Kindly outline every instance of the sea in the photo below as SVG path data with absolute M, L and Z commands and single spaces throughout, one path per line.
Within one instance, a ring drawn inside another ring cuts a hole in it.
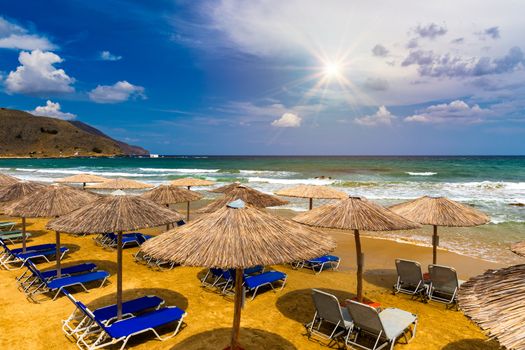
M 267 193 L 272 193 L 280 189 L 300 184 L 329 185 L 354 196 L 362 196 L 386 206 L 425 195 L 444 196 L 475 207 L 487 213 L 492 221 L 487 225 L 473 228 L 457 229 L 440 229 L 440 247 L 461 254 L 501 263 L 519 263 L 525 260 L 510 252 L 509 244 L 525 239 L 525 156 L 314 156 L 159 156 L 159 158 L 71 158 L 49 159 L 0 159 L 0 171 L 23 179 L 50 183 L 59 178 L 79 173 L 89 173 L 111 178 L 125 177 L 157 185 L 182 177 L 197 177 L 216 181 L 217 187 L 235 180 Z M 430 246 L 429 230 L 365 233 L 372 236 L 426 246 Z M 298 212 L 307 210 L 307 200 L 289 197 L 290 203 L 282 208 Z M 202 193 L 206 198 L 213 199 L 218 195 L 205 191 L 211 187 L 191 188 Z M 314 200 L 314 206 L 325 204 L 330 200 Z

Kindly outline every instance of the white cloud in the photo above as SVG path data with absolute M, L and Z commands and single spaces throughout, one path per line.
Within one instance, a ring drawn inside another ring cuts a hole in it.
M 484 39 L 490 38 L 495 40 L 500 38 L 501 37 L 500 34 L 499 27 L 495 26 L 493 27 L 487 28 L 484 30 L 480 32 L 474 33 L 482 40 L 486 40 Z
M 65 120 L 71 120 L 76 118 L 76 115 L 74 114 L 61 111 L 61 106 L 57 101 L 56 103 L 49 100 L 48 99 L 45 106 L 38 106 L 33 110 L 27 112 L 37 116 L 43 116 L 55 118 Z
M 356 118 L 355 121 L 358 124 L 366 126 L 390 125 L 391 125 L 393 121 L 396 117 L 384 106 L 380 106 L 375 114 L 371 115 L 368 115 Z
M 503 74 L 523 69 L 525 65 L 525 55 L 520 47 L 512 47 L 504 56 L 495 58 L 487 57 L 471 57 L 453 56 L 449 54 L 440 55 L 436 54 L 431 50 L 412 50 L 402 63 L 402 66 L 418 65 L 418 70 L 420 75 L 424 76 L 443 77 L 443 76 L 460 78 L 493 74 Z
M 122 56 L 116 55 L 112 53 L 109 51 L 104 51 L 100 52 L 100 59 L 107 61 L 117 61 L 122 59 Z
M 56 48 L 56 46 L 50 42 L 47 38 L 36 34 L 32 34 L 26 29 L 21 26 L 11 22 L 0 16 L 0 48 L 27 50 L 34 50 L 38 49 L 43 50 L 52 50 Z
M 437 37 L 445 35 L 447 33 L 447 29 L 443 26 L 438 25 L 434 23 L 430 23 L 430 24 L 424 26 L 422 25 L 418 25 L 414 30 L 414 32 L 422 38 L 425 38 L 434 39 Z
M 377 44 L 372 48 L 372 52 L 374 56 L 380 57 L 384 57 L 388 55 L 389 51 L 387 48 L 380 44 Z
M 274 120 L 271 124 L 272 126 L 284 128 L 295 128 L 300 127 L 302 120 L 302 118 L 295 114 L 291 113 L 285 113 L 278 119 Z
M 134 85 L 126 81 L 120 81 L 112 85 L 99 85 L 88 93 L 90 99 L 97 103 L 118 103 L 126 101 L 132 98 L 141 98 L 145 99 L 144 88 L 141 86 Z
M 367 78 L 363 84 L 363 85 L 366 89 L 379 91 L 383 91 L 388 90 L 389 86 L 389 84 L 387 80 L 380 78 Z
M 54 65 L 64 61 L 61 57 L 51 52 L 46 52 L 39 50 L 35 50 L 31 52 L 22 51 L 19 55 L 19 60 L 20 64 L 15 71 L 11 71 L 5 80 L 6 92 L 11 93 L 36 94 L 49 93 L 66 93 L 74 91 L 74 87 L 70 86 L 74 83 L 75 79 L 67 75 L 63 69 L 57 69 Z
M 448 104 L 444 103 L 445 104 L 432 105 L 422 110 L 411 116 L 404 118 L 404 121 L 408 122 L 431 123 L 475 123 L 483 121 L 484 118 L 493 114 L 490 109 L 484 109 L 476 104 L 470 106 L 465 102 L 461 100 L 455 100 Z

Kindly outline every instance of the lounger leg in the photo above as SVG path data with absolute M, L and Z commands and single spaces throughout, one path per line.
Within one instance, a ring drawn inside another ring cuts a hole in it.
M 329 337 L 329 339 L 332 339 L 334 335 L 337 330 L 338 326 L 339 328 L 340 321 L 337 322 L 339 323 L 337 323 Z
M 309 337 L 311 336 L 315 322 L 317 318 L 317 311 L 316 311 L 312 320 L 312 322 L 311 322 L 309 327 L 307 328 L 309 332 L 307 333 L 309 333 Z
M 322 263 L 320 267 L 319 272 L 316 274 L 320 274 L 323 270 L 325 265 L 325 263 Z
M 281 287 L 280 291 L 281 290 L 283 290 L 285 285 L 286 285 L 287 280 L 287 276 L 283 281 Z
M 378 344 L 380 340 L 381 334 L 382 336 L 382 331 L 380 331 L 377 338 L 375 343 L 372 349 L 374 350 L 376 349 Z
M 254 299 L 259 288 L 259 286 L 257 286 L 254 291 L 251 299 L 252 301 Z

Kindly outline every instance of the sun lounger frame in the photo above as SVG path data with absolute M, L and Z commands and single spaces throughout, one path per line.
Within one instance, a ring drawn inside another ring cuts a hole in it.
M 353 329 L 353 323 L 348 314 L 348 320 L 345 320 L 343 312 L 347 312 L 345 308 L 341 307 L 336 296 L 317 289 L 312 289 L 312 297 L 316 310 L 313 318 L 310 323 L 305 324 L 308 333 L 308 337 L 311 338 L 313 334 L 332 341 L 346 333 L 344 337 L 345 342 L 351 334 Z M 325 315 L 323 315 L 325 310 L 320 310 L 320 303 L 325 303 L 326 299 L 321 301 L 319 297 L 329 298 L 339 309 L 338 321 L 326 319 Z M 328 335 L 320 331 L 323 322 L 334 325 L 332 332 Z M 345 321 L 352 323 L 346 325 Z
M 106 332 L 104 324 L 97 320 L 93 313 L 81 303 L 77 302 L 78 307 L 81 310 L 98 325 L 98 329 L 86 332 L 78 339 L 77 344 L 82 350 L 84 346 L 87 350 L 93 350 L 116 344 L 123 341 L 123 343 L 119 350 L 123 350 L 131 337 L 150 331 L 154 333 L 155 337 L 161 341 L 164 341 L 173 337 L 178 333 L 183 323 L 183 319 L 186 317 L 187 313 L 183 313 L 177 323 L 176 329 L 174 331 L 171 335 L 165 337 L 161 337 L 157 331 L 152 327 L 143 329 L 123 337 L 117 338 L 113 338 Z M 93 335 L 97 337 L 94 342 L 90 344 L 86 341 L 86 338 Z M 165 308 L 177 308 L 174 306 L 168 306 Z M 128 320 L 126 318 L 122 321 Z M 177 322 L 175 320 L 171 322 Z

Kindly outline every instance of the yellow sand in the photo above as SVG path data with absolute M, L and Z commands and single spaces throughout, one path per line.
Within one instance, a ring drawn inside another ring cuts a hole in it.
M 341 256 L 343 262 L 339 272 L 327 271 L 317 276 L 307 269 L 297 271 L 285 266 L 273 267 L 288 274 L 288 282 L 284 290 L 275 292 L 269 291 L 262 292 L 252 301 L 247 302 L 242 314 L 241 342 L 246 349 L 327 349 L 326 341 L 309 340 L 305 333 L 304 323 L 309 322 L 314 313 L 310 295 L 310 288 L 320 288 L 334 293 L 342 300 L 351 297 L 355 288 L 354 253 L 353 236 L 345 233 L 332 233 L 339 243 L 335 254 Z M 168 305 L 176 305 L 187 311 L 184 329 L 175 337 L 163 343 L 148 336 L 140 336 L 128 346 L 134 349 L 223 349 L 228 343 L 233 310 L 233 300 L 201 287 L 199 280 L 205 270 L 200 268 L 178 267 L 170 271 L 155 271 L 133 261 L 132 255 L 138 248 L 129 248 L 124 251 L 124 299 L 150 294 L 156 294 L 164 298 Z M 366 255 L 365 293 L 368 298 L 380 302 L 383 307 L 397 307 L 419 315 L 419 323 L 416 337 L 409 345 L 398 343 L 395 349 L 498 349 L 497 343 L 488 340 L 478 328 L 458 311 L 445 310 L 444 305 L 432 303 L 428 304 L 412 300 L 406 295 L 393 296 L 390 289 L 394 281 L 394 257 L 412 258 L 427 264 L 431 256 L 431 249 L 383 240 L 365 239 L 362 244 Z M 66 297 L 60 297 L 55 301 L 47 300 L 39 304 L 30 303 L 18 289 L 14 279 L 20 272 L 1 270 L 0 275 L 0 349 L 73 349 L 77 346 L 65 337 L 61 329 L 61 320 L 66 318 L 74 308 Z M 91 289 L 89 293 L 78 291 L 73 295 L 93 308 L 115 302 L 116 276 L 116 253 L 96 246 L 90 236 L 78 237 L 62 234 L 62 243 L 70 247 L 70 252 L 63 262 L 65 266 L 83 261 L 92 261 L 112 275 L 105 287 Z M 446 252 L 440 252 L 440 263 L 456 266 L 462 279 L 496 265 Z M 29 220 L 29 230 L 33 235 L 30 245 L 54 241 L 54 235 L 44 230 L 46 220 Z M 39 264 L 40 268 L 52 267 L 53 264 Z M 142 232 L 156 233 L 161 231 L 155 229 Z

